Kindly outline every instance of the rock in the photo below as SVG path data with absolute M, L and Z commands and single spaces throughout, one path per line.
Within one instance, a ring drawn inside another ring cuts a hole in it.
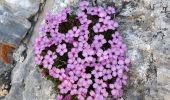
M 12 72 L 11 79 L 11 88 L 9 93 L 5 98 L 5 100 L 55 100 L 56 96 L 56 94 L 53 88 L 53 84 L 42 77 L 39 71 L 38 67 L 35 66 L 34 59 L 33 44 L 35 40 L 35 39 L 38 35 L 39 28 L 41 24 L 46 12 L 48 11 L 50 5 L 51 6 L 51 8 L 54 3 L 54 1 L 53 0 L 49 0 L 44 4 L 46 4 L 44 8 L 43 12 L 38 14 L 39 17 L 34 29 L 33 33 L 31 33 L 32 35 L 31 39 L 29 41 L 26 37 L 26 40 L 23 41 L 27 44 L 24 44 L 20 45 L 19 49 L 14 53 L 14 57 L 15 57 L 17 62 L 15 67 Z M 22 54 L 24 53 L 22 52 L 26 53 L 27 56 L 24 57 Z M 26 59 L 19 59 L 23 57 Z
M 28 48 L 25 46 L 27 45 L 22 43 L 19 47 L 16 52 L 13 53 L 13 57 L 16 62 L 23 62 L 25 60 L 26 56 L 27 56 L 26 51 Z
M 3 64 L 0 60 L 0 98 L 4 98 L 5 96 L 6 95 L 7 95 L 10 88 L 10 86 L 11 80 L 10 79 L 11 73 L 13 66 L 9 65 L 7 65 Z
M 39 4 L 41 3 L 41 0 L 21 0 L 23 1 L 19 0 L 4 0 L 8 3 L 6 4 L 9 4 L 13 11 L 14 13 L 15 11 L 15 15 L 20 16 L 27 18 L 28 18 L 36 14 L 39 8 Z
M 25 19 L 21 18 L 23 17 L 13 15 L 12 11 L 9 10 L 6 6 L 0 5 L 0 25 L 1 23 L 0 28 L 0 42 L 5 44 L 9 44 L 13 46 L 17 46 L 16 47 L 20 44 L 21 41 L 25 36 L 28 30 L 31 26 L 30 22 L 29 22 Z
M 157 75 L 158 73 L 157 82 L 160 84 L 161 83 L 165 85 L 167 85 L 170 84 L 170 69 L 165 68 L 167 67 L 162 66 L 162 69 L 161 66 L 159 69 L 158 67 Z M 169 89 L 170 91 L 170 88 Z M 169 85 L 169 86 L 170 86 L 170 85 Z
M 10 52 L 12 52 L 4 48 L 9 47 L 15 48 L 18 47 L 23 39 L 26 35 L 27 31 L 30 29 L 31 25 L 31 24 L 27 19 L 20 15 L 19 16 L 19 11 L 17 12 L 2 0 L 0 2 L 0 59 L 7 63 L 9 58 L 8 58 L 10 55 L 10 59 L 12 59 L 11 53 L 9 54 L 11 55 L 7 54 Z M 11 65 L 7 65 L 3 64 L 0 60 L 0 98 L 3 98 L 8 92 L 10 88 L 11 81 L 10 79 L 11 71 L 14 65 L 13 61 L 12 63 L 11 61 Z M 4 85 L 8 87 L 9 88 L 3 88 Z M 8 51 L 3 51 L 6 50 Z
M 131 66 L 132 66 L 129 73 L 129 82 L 127 87 L 126 90 L 124 98 L 127 98 L 127 100 L 134 99 L 138 97 L 143 99 L 141 100 L 162 100 L 168 97 L 169 92 L 169 87 L 168 83 L 170 82 L 169 80 L 170 72 L 169 68 L 170 64 L 169 54 L 170 44 L 169 42 L 170 38 L 169 31 L 170 33 L 169 24 L 168 22 L 169 18 L 164 16 L 167 14 L 165 9 L 162 9 L 163 7 L 162 3 L 167 5 L 167 11 L 170 7 L 170 2 L 165 0 L 161 0 L 163 1 L 161 2 L 158 0 L 153 1 L 149 0 L 136 1 L 130 0 L 130 2 L 125 5 L 120 14 L 121 15 L 118 19 L 122 24 L 120 25 L 120 29 L 125 38 L 125 42 L 128 43 L 128 50 L 127 54 L 131 59 Z M 136 91 L 135 95 L 133 92 Z M 139 100 L 141 99 L 136 99 Z
M 1 5 L 0 6 L 0 35 L 1 35 L 0 38 L 0 46 L 1 44 L 0 49 L 1 47 L 0 52 L 0 58 L 4 63 L 9 64 L 10 62 L 8 57 L 8 53 L 10 52 L 12 48 L 15 48 L 19 46 L 21 41 L 22 41 L 25 36 L 27 32 L 30 28 L 31 27 L 31 23 L 26 19 L 20 16 L 18 16 L 14 15 L 14 14 L 9 6 L 5 4 Z M 7 51 L 4 51 L 5 50 Z

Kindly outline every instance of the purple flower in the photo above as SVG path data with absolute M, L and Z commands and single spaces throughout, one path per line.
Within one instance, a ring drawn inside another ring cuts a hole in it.
M 79 8 L 82 10 L 88 9 L 87 8 L 89 4 L 89 2 L 85 1 L 83 1 L 79 3 Z
M 88 18 L 83 18 L 85 19 L 80 20 L 80 23 L 85 26 L 87 27 L 92 21 L 87 19 Z
M 106 10 L 107 13 L 110 14 L 115 14 L 115 12 L 116 12 L 114 7 L 110 7 L 110 5 Z
M 60 54 L 61 56 L 65 54 L 64 53 L 68 52 L 67 51 L 66 44 L 62 44 L 58 45 L 58 46 L 56 50 L 56 52 Z
M 102 17 L 100 18 L 105 17 L 107 16 L 107 13 L 104 11 L 100 11 L 102 12 L 99 12 L 99 17 Z
M 52 76 L 55 78 L 57 78 L 62 81 L 63 80 L 66 78 L 65 70 L 62 68 L 63 69 L 58 69 L 55 67 L 52 68 L 52 69 L 54 72 Z
M 99 34 L 101 35 L 96 35 L 94 36 L 94 40 L 92 44 L 92 46 L 93 44 L 95 48 L 99 48 L 103 46 L 102 45 L 106 43 L 106 40 L 105 40 L 103 35 Z
M 78 94 L 77 85 L 78 84 L 73 84 L 71 88 L 72 91 L 69 93 L 72 95 Z
M 73 10 L 69 7 L 68 7 L 64 9 L 63 8 L 63 12 L 70 14 L 72 11 Z
M 95 33 L 102 32 L 105 30 L 103 29 L 102 28 L 100 23 L 97 23 L 97 24 L 93 26 L 93 30 Z
M 86 61 L 93 61 L 94 59 L 92 56 L 96 53 L 91 49 L 86 49 L 88 48 L 84 49 L 82 54 L 85 58 Z
M 74 48 L 73 47 L 69 53 L 68 51 L 68 56 L 69 58 L 73 58 L 78 57 L 78 50 Z
M 83 73 L 82 78 L 79 79 L 78 84 L 80 86 L 88 87 L 92 84 L 92 80 L 91 79 L 90 80 L 91 76 L 90 74 L 84 74 Z
M 104 76 L 103 74 L 103 80 L 106 81 L 111 79 L 112 77 L 111 73 L 113 72 L 109 69 L 109 70 L 104 69 L 103 72 Z
M 69 91 L 71 90 L 71 82 L 67 81 L 69 80 L 65 80 L 57 87 L 60 89 L 60 93 L 65 94 Z
M 104 16 L 106 17 L 99 18 L 99 22 L 101 22 L 105 24 L 106 23 L 110 21 L 111 17 L 109 16 Z
M 51 69 L 54 63 L 53 59 L 45 59 L 44 61 L 43 59 L 43 64 L 44 68 L 46 68 Z
M 57 95 L 56 100 L 63 100 L 63 96 L 61 95 Z
M 93 15 L 98 15 L 98 11 L 97 7 L 90 7 L 87 9 L 87 13 Z
M 97 66 L 96 65 L 95 70 L 92 71 L 92 75 L 93 74 L 95 78 L 98 78 L 103 76 L 103 71 L 104 67 L 102 66 Z
M 76 26 L 74 27 L 73 28 L 73 29 L 68 31 L 68 34 L 72 37 L 78 37 L 80 33 L 80 31 Z
M 87 15 L 82 11 L 80 11 L 77 13 L 77 17 L 80 21 L 84 19 L 87 19 Z
M 48 51 L 46 56 L 45 54 L 45 56 L 43 62 L 44 69 L 45 68 L 51 69 L 54 63 L 54 59 L 58 58 L 57 57 L 57 56 L 54 52 L 50 51 Z
M 104 88 L 108 87 L 106 86 L 108 85 L 104 82 L 102 81 L 104 80 L 95 79 L 95 83 L 93 85 L 93 89 L 94 87 L 96 91 L 99 92 Z
M 35 63 L 38 65 L 40 65 L 42 61 L 43 57 L 39 55 L 35 56 Z

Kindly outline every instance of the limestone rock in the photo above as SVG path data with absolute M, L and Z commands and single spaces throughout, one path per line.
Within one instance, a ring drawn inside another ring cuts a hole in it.
M 5 97 L 5 95 L 7 95 L 10 88 L 10 81 L 11 83 L 10 79 L 11 73 L 13 66 L 3 64 L 0 60 L 0 99 Z
M 32 34 L 31 37 L 31 39 L 27 40 L 28 38 L 23 42 L 27 43 L 25 44 L 20 45 L 19 49 L 14 53 L 14 57 L 16 58 L 17 62 L 14 69 L 13 70 L 11 76 L 11 88 L 8 95 L 5 98 L 5 100 L 55 100 L 56 96 L 56 93 L 54 92 L 53 85 L 52 83 L 44 79 L 39 71 L 38 67 L 35 66 L 34 59 L 33 44 L 35 40 L 35 39 L 38 35 L 39 28 L 46 13 L 47 9 L 54 4 L 54 1 L 52 0 L 48 0 L 48 2 L 46 2 L 46 4 L 42 13 L 39 13 L 39 17 L 34 29 Z M 26 56 L 23 56 L 23 52 L 26 53 Z M 24 59 L 20 58 L 23 57 L 24 57 Z
M 129 3 L 126 4 L 122 10 L 120 14 L 120 18 L 117 19 L 123 24 L 120 25 L 120 29 L 125 38 L 125 42 L 128 43 L 128 47 L 129 49 L 127 53 L 127 54 L 131 59 L 131 67 L 129 75 L 129 85 L 128 85 L 126 90 L 125 97 L 123 97 L 128 99 L 126 100 L 130 100 L 133 98 L 140 97 L 136 100 L 162 100 L 168 97 L 169 92 L 169 86 L 170 69 L 169 71 L 170 63 L 169 57 L 170 43 L 169 44 L 170 37 L 169 32 L 170 32 L 168 20 L 169 20 L 168 15 L 170 6 L 170 2 L 166 0 L 162 0 L 160 3 L 160 0 L 145 0 L 137 1 L 129 0 Z
M 6 4 L 9 4 L 13 11 L 14 13 L 15 11 L 15 15 L 20 16 L 24 16 L 22 17 L 28 18 L 37 13 L 37 12 L 39 8 L 39 6 L 41 2 L 41 0 L 4 0 L 8 3 Z
M 12 11 L 8 8 L 6 6 L 0 5 L 0 36 L 1 34 L 0 38 L 0 42 L 5 44 L 9 44 L 14 46 L 18 46 L 23 38 L 24 38 L 28 30 L 31 26 L 30 22 L 29 22 L 25 19 L 21 18 L 23 17 L 13 15 Z

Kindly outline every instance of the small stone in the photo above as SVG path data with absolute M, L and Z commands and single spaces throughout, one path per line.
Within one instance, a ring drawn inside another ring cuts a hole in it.
M 7 85 L 5 85 L 5 89 L 8 89 L 10 87 Z
M 170 98 L 170 94 L 168 94 L 164 96 L 164 100 L 169 100 Z
M 1 87 L 2 91 L 5 87 L 5 86 L 4 83 Z
M 8 92 L 7 90 L 3 90 L 3 92 L 5 95 L 9 93 Z
M 0 97 L 4 96 L 8 94 L 8 92 L 9 91 L 5 90 L 0 89 Z
M 26 53 L 26 49 L 27 49 L 26 45 L 22 43 L 19 47 L 16 52 L 13 53 L 13 57 L 15 60 L 15 61 L 19 62 L 23 62 L 26 56 L 27 56 Z

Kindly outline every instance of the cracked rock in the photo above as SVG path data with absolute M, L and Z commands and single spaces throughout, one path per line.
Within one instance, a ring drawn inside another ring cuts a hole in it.
M 13 15 L 13 14 L 10 9 L 5 6 L 1 5 L 0 6 L 0 36 L 1 34 L 0 38 L 0 42 L 6 44 L 13 45 L 11 46 L 17 47 L 20 43 L 21 41 L 25 36 L 28 30 L 31 26 L 30 22 L 29 22 L 25 19 L 21 18 L 23 17 Z
M 41 2 L 41 0 L 4 0 L 6 1 L 9 6 L 10 4 L 11 9 L 12 7 L 13 12 L 15 12 L 15 15 L 25 17 L 23 18 L 28 18 L 36 14 L 39 9 L 39 5 Z

